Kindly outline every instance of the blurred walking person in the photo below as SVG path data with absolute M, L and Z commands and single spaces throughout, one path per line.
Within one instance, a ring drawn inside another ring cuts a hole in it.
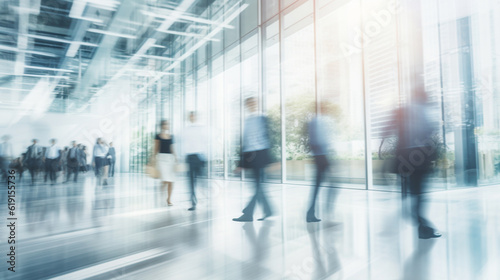
M 61 149 L 57 146 L 56 145 L 56 139 L 51 139 L 50 141 L 51 145 L 50 146 L 46 148 L 45 155 L 44 159 L 46 172 L 45 177 L 45 181 L 47 181 L 47 174 L 51 182 L 51 186 L 55 184 L 57 180 L 57 176 L 56 174 L 58 171 L 61 158 Z
M 318 222 L 322 220 L 315 216 L 316 203 L 321 184 L 324 180 L 331 165 L 328 157 L 331 151 L 330 143 L 332 138 L 335 133 L 330 128 L 332 121 L 330 117 L 331 111 L 327 102 L 320 102 L 320 112 L 312 119 L 308 125 L 309 144 L 313 155 L 316 168 L 316 175 L 314 188 L 311 190 L 310 201 L 310 205 L 306 215 L 306 222 Z M 333 203 L 333 201 L 329 201 L 326 203 Z
M 168 206 L 172 206 L 171 198 L 173 189 L 173 185 L 175 180 L 175 165 L 177 161 L 176 158 L 174 148 L 174 140 L 172 135 L 170 132 L 170 126 L 168 120 L 162 120 L 160 124 L 160 133 L 156 135 L 153 145 L 154 148 L 153 153 L 153 157 L 151 161 L 156 163 L 158 169 L 160 173 L 161 185 L 162 190 L 167 185 L 167 202 Z
M 65 148 L 61 150 L 61 156 L 60 165 L 62 170 L 63 178 L 67 176 L 67 153 L 69 148 L 67 147 L 63 147 Z
M 114 172 L 116 160 L 116 152 L 112 142 L 109 143 L 109 147 L 108 156 L 110 165 L 109 168 L 109 177 L 114 177 Z
M 37 138 L 32 140 L 32 145 L 29 146 L 26 153 L 24 160 L 25 164 L 28 169 L 31 176 L 31 185 L 35 185 L 36 178 L 42 167 L 42 148 L 38 146 L 38 142 Z
M 269 153 L 270 145 L 270 141 L 268 125 L 268 118 L 258 113 L 258 100 L 254 97 L 250 97 L 245 100 L 245 106 L 250 115 L 245 119 L 244 127 L 243 142 L 242 157 L 240 161 L 240 166 L 236 169 L 239 171 L 244 168 L 253 170 L 255 179 L 255 193 L 251 200 L 243 210 L 243 215 L 232 220 L 239 222 L 248 222 L 253 221 L 253 215 L 257 201 L 262 205 L 264 212 L 264 216 L 257 220 L 264 220 L 268 217 L 273 215 L 270 205 L 263 190 L 264 168 L 271 162 Z
M 77 182 L 79 171 L 80 164 L 81 160 L 81 156 L 82 154 L 76 143 L 76 141 L 72 141 L 71 144 L 72 145 L 67 152 L 67 160 L 66 158 L 67 166 L 66 182 L 70 182 L 70 177 L 73 172 L 74 176 L 73 182 Z
M 197 116 L 195 112 L 190 112 L 189 117 L 189 125 L 184 128 L 182 139 L 182 143 L 183 153 L 186 158 L 186 162 L 189 167 L 189 174 L 191 198 L 191 202 L 192 206 L 187 210 L 192 211 L 196 209 L 197 202 L 196 193 L 196 180 L 205 164 L 206 160 L 205 154 L 207 149 L 206 147 L 207 143 L 208 135 L 206 127 L 197 123 Z
M 103 185 L 106 186 L 107 184 L 107 180 L 105 176 L 105 169 L 107 158 L 106 158 L 108 151 L 108 147 L 102 138 L 97 138 L 96 143 L 93 150 L 93 155 L 92 164 L 95 170 L 95 175 L 97 179 L 97 185 L 99 186 Z
M 14 157 L 12 146 L 10 142 L 9 142 L 11 138 L 10 137 L 9 135 L 4 135 L 2 138 L 3 142 L 0 145 L 0 164 L 1 178 L 6 180 L 9 175 L 8 173 L 9 167 L 9 166 Z
M 397 171 L 401 177 L 403 192 L 408 189 L 410 193 L 412 205 L 411 210 L 412 217 L 418 226 L 418 234 L 420 239 L 436 238 L 442 236 L 431 225 L 430 221 L 424 218 L 423 214 L 425 210 L 422 200 L 422 196 L 425 192 L 427 188 L 425 181 L 426 178 L 432 170 L 432 162 L 437 158 L 436 149 L 436 143 L 432 140 L 432 136 L 437 132 L 437 125 L 431 122 L 429 105 L 427 101 L 427 95 L 423 88 L 418 88 L 414 93 L 412 104 L 406 106 L 399 109 L 396 114 L 394 122 L 398 139 L 398 145 L 396 153 L 396 164 Z

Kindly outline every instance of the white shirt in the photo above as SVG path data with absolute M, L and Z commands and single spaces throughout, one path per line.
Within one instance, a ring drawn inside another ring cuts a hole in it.
M 0 157 L 9 158 L 13 158 L 13 154 L 12 145 L 8 142 L 4 142 L 0 144 Z
M 55 159 L 59 157 L 59 153 L 60 149 L 56 145 L 52 145 L 46 149 L 46 153 L 45 157 L 49 159 Z
M 267 133 L 266 120 L 264 116 L 254 112 L 249 115 L 246 119 L 244 124 L 243 145 L 243 152 L 248 152 L 262 150 L 270 148 L 270 145 Z
M 109 149 L 107 146 L 99 144 L 97 144 L 94 146 L 94 150 L 93 153 L 94 157 L 98 157 L 102 158 L 106 157 L 107 154 Z
M 184 155 L 197 154 L 205 155 L 208 147 L 208 141 L 209 141 L 207 128 L 205 126 L 196 124 L 192 124 L 184 128 L 182 135 L 182 150 Z

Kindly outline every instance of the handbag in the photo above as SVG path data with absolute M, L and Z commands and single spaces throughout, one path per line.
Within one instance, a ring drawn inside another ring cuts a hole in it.
M 150 163 L 145 166 L 145 173 L 150 177 L 154 179 L 156 179 L 160 178 L 160 173 L 156 165 L 156 163 L 155 161 L 151 161 Z

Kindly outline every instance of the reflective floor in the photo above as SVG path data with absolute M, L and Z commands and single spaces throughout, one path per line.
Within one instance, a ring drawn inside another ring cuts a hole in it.
M 199 190 L 199 208 L 194 212 L 186 211 L 189 206 L 187 188 L 183 180 L 174 187 L 173 206 L 166 206 L 165 195 L 156 182 L 142 175 L 120 174 L 106 187 L 96 187 L 95 179 L 90 174 L 81 176 L 79 183 L 52 185 L 24 186 L 18 191 L 16 273 L 8 272 L 6 263 L 0 278 L 5 279 L 280 279 L 500 279 L 500 193 L 496 186 L 428 194 L 428 216 L 443 235 L 440 239 L 419 240 L 413 225 L 404 218 L 405 206 L 399 193 L 373 191 L 321 189 L 318 215 L 324 221 L 307 225 L 305 218 L 310 187 L 294 185 L 267 185 L 267 191 L 277 216 L 263 222 L 243 223 L 232 222 L 231 218 L 239 216 L 252 191 L 251 184 L 232 181 L 202 181 Z M 2 192 L 2 219 L 6 221 L 6 194 Z M 3 225 L 2 236 L 8 235 Z M 254 218 L 261 217 L 260 208 Z M 6 249 L 6 238 L 1 247 Z

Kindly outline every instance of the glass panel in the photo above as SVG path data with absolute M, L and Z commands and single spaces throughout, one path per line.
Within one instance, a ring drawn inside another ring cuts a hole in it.
M 281 162 L 282 145 L 281 116 L 280 71 L 280 53 L 279 30 L 279 21 L 275 21 L 264 28 L 264 36 L 265 40 L 264 45 L 263 81 L 264 87 L 263 92 L 265 112 L 269 118 L 270 123 L 271 149 L 272 158 L 277 162 Z M 281 181 L 282 175 L 281 169 L 275 169 L 267 171 L 267 179 L 273 181 Z
M 262 13 L 262 17 L 263 21 L 266 21 L 270 19 L 279 12 L 279 0 L 263 0 L 261 1 Z
M 224 46 L 224 32 L 219 32 L 212 38 L 214 39 L 211 43 L 212 52 L 211 55 L 214 56 L 218 54 L 223 50 Z M 223 9 L 220 9 L 212 18 L 212 20 L 220 20 L 223 16 Z
M 302 16 L 296 17 L 292 15 L 304 15 L 303 11 L 293 11 L 291 15 L 285 15 L 289 19 L 288 23 L 289 29 L 285 29 L 284 48 L 284 60 L 282 64 L 284 71 L 284 82 L 285 108 L 286 170 L 286 174 L 287 180 L 294 181 L 312 180 L 313 177 L 314 165 L 309 154 L 308 140 L 305 131 L 306 125 L 311 114 L 314 110 L 315 96 L 315 74 L 314 51 L 314 30 L 312 17 L 303 20 Z M 307 3 L 300 6 L 298 9 L 308 9 L 309 5 Z M 294 24 L 291 20 L 297 20 L 298 22 Z
M 237 16 L 235 19 L 230 22 L 230 25 L 234 27 L 234 29 L 230 29 L 226 28 L 224 30 L 224 46 L 227 48 L 232 44 L 240 39 L 240 16 Z
M 258 23 L 258 0 L 244 0 L 242 3 L 250 5 L 242 12 L 241 17 L 241 35 L 243 36 L 245 35 L 257 27 Z
M 242 43 L 242 58 L 241 69 L 242 73 L 241 80 L 241 85 L 243 100 L 249 97 L 258 97 L 259 91 L 259 68 L 258 43 L 258 36 L 259 35 L 255 34 L 249 38 Z M 245 178 L 253 178 L 253 173 L 245 171 Z M 243 110 L 244 114 L 244 118 L 248 117 L 247 110 Z
M 208 85 L 208 80 L 207 78 L 208 74 L 207 70 L 207 66 L 205 65 L 198 70 L 197 77 L 197 107 L 197 113 L 198 123 L 208 127 L 209 123 L 208 122 L 208 112 L 209 108 L 208 106 L 209 102 L 208 96 L 209 92 Z M 202 172 L 202 176 L 208 175 L 208 165 L 204 165 Z M 207 145 L 211 144 L 209 140 Z
M 225 118 L 226 124 L 226 143 L 227 177 L 241 178 L 241 174 L 238 174 L 233 171 L 237 166 L 240 160 L 241 140 L 241 105 L 240 82 L 240 46 L 237 45 L 225 53 L 225 70 L 224 75 L 225 79 L 224 88 L 224 93 L 226 109 L 226 114 Z
M 212 67 L 211 90 L 211 100 L 212 98 L 211 107 L 211 158 L 210 156 L 211 164 L 211 178 L 224 178 L 224 120 L 225 116 L 224 103 L 224 75 L 222 71 L 223 67 L 223 56 L 221 56 L 213 60 Z
M 318 70 L 318 99 L 327 103 L 332 106 L 332 115 L 335 122 L 331 146 L 335 149 L 335 164 L 331 171 L 332 181 L 339 185 L 365 189 L 365 162 L 363 92 L 363 80 L 361 51 L 350 54 L 344 51 L 342 42 L 350 42 L 356 35 L 355 30 L 360 28 L 360 6 L 359 1 L 351 1 L 339 6 L 334 3 L 322 8 L 317 28 Z
M 394 1 L 384 0 L 365 0 L 363 4 L 363 34 L 365 81 L 365 88 L 368 105 L 369 122 L 367 130 L 368 136 L 368 151 L 371 155 L 373 175 L 373 188 L 399 191 L 401 187 L 396 183 L 395 178 L 387 177 L 383 169 L 383 151 L 388 151 L 395 148 L 393 138 L 385 139 L 386 132 L 394 115 L 394 111 L 399 105 L 400 93 L 397 40 L 396 15 L 387 10 Z M 344 46 L 344 51 L 349 55 L 355 55 L 360 52 L 359 26 L 348 29 L 353 35 L 358 34 L 358 36 L 352 36 L 348 45 Z

